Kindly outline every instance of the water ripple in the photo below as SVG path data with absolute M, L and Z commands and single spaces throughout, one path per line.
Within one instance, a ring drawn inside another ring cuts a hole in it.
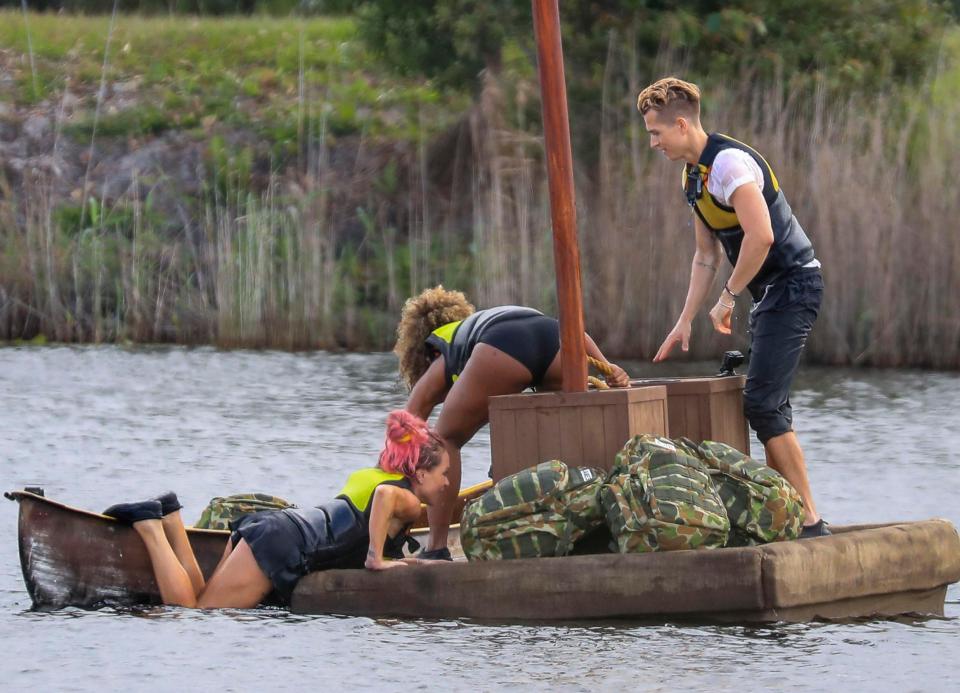
M 0 545 L 0 637 L 5 649 L 0 679 L 17 687 L 81 691 L 128 687 L 150 680 L 150 690 L 298 690 L 323 687 L 482 690 L 521 687 L 525 690 L 731 690 L 864 688 L 946 690 L 959 686 L 954 661 L 960 634 L 960 588 L 949 589 L 946 618 L 761 625 L 706 625 L 693 622 L 633 621 L 500 625 L 464 620 L 405 620 L 293 615 L 273 608 L 203 612 L 168 607 L 34 612 L 24 589 L 16 552 L 16 504 L 2 503 L 0 517 L 7 538 Z M 213 495 L 261 489 L 307 505 L 331 497 L 350 470 L 373 462 L 380 447 L 384 414 L 405 401 L 388 354 L 306 354 L 178 348 L 52 347 L 0 349 L 0 484 L 6 489 L 39 484 L 55 499 L 93 510 L 174 487 L 192 519 Z M 942 516 L 960 525 L 956 501 L 960 420 L 954 413 L 958 374 L 812 369 L 801 370 L 793 403 L 820 509 L 835 523 Z M 489 465 L 489 435 L 484 429 L 464 452 L 464 483 L 482 481 Z M 649 365 L 632 364 L 629 371 L 642 376 Z M 705 373 L 709 365 L 678 368 Z

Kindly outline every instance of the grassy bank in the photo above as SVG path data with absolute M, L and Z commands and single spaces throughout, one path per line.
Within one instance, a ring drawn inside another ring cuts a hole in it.
M 356 37 L 354 23 L 346 18 L 194 17 L 156 17 L 118 16 L 112 24 L 110 16 L 65 16 L 0 10 L 0 65 L 13 82 L 2 96 L 22 106 L 60 100 L 66 91 L 81 101 L 76 117 L 66 124 L 69 134 L 90 136 L 100 77 L 116 97 L 113 109 L 103 113 L 97 128 L 102 137 L 155 135 L 167 130 L 200 128 L 216 122 L 248 128 L 280 145 L 295 145 L 308 115 L 324 116 L 331 134 L 367 133 L 372 136 L 417 139 L 422 120 L 440 128 L 469 104 L 466 96 L 440 93 L 423 81 L 399 80 L 371 69 L 371 58 Z
M 479 306 L 517 301 L 555 312 L 549 204 L 537 127 L 516 122 L 537 93 L 528 68 L 488 83 L 479 104 L 470 108 L 465 95 L 436 93 L 429 84 L 376 76 L 347 20 L 181 20 L 125 18 L 115 28 L 109 82 L 140 80 L 136 89 L 158 97 L 138 98 L 130 112 L 154 107 L 165 128 L 197 130 L 211 150 L 208 185 L 175 219 L 160 215 L 140 185 L 113 199 L 94 199 L 80 221 L 64 213 L 47 177 L 0 195 L 0 338 L 41 335 L 61 341 L 167 341 L 231 346 L 388 348 L 403 298 L 437 282 L 465 289 Z M 707 87 L 705 125 L 752 143 L 768 157 L 823 262 L 828 294 L 807 354 L 822 363 L 960 368 L 960 199 L 949 182 L 953 153 L 960 148 L 960 37 L 953 35 L 938 73 L 913 92 L 840 103 L 785 94 L 779 85 L 755 86 L 745 76 Z M 640 358 L 651 356 L 681 310 L 693 245 L 689 213 L 678 190 L 678 167 L 652 155 L 631 93 L 606 92 L 599 122 L 580 126 L 594 138 L 599 155 L 578 163 L 577 190 L 587 325 L 610 354 Z M 13 13 L 0 19 L 0 46 L 15 69 L 16 99 L 23 104 L 61 99 L 65 87 L 95 98 L 109 19 L 28 16 L 37 70 L 29 70 L 22 16 Z M 202 127 L 206 118 L 262 133 L 281 128 L 298 157 L 272 170 L 259 190 L 249 186 L 249 162 Z M 711 334 L 705 317 L 696 324 L 691 357 L 712 357 L 724 348 L 745 346 L 742 307 L 740 337 L 724 341 Z M 409 142 L 402 154 L 360 167 L 361 153 L 383 139 Z M 630 73 L 630 57 L 609 51 L 606 68 Z M 132 135 L 99 129 L 98 142 Z M 169 106 L 169 94 L 196 105 L 196 109 Z M 648 76 L 635 74 L 630 92 L 648 82 Z M 350 113 L 348 129 L 333 114 Z

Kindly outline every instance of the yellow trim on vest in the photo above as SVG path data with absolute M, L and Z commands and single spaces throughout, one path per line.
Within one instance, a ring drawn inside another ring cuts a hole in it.
M 361 512 L 365 512 L 369 504 L 376 486 L 386 481 L 400 480 L 404 478 L 402 474 L 390 473 L 384 471 L 378 467 L 372 467 L 359 470 L 351 473 L 344 487 L 337 495 L 345 497 Z
M 458 327 L 463 321 L 459 321 L 448 323 L 436 329 L 432 333 L 449 344 L 452 341 L 454 333 Z
M 723 137 L 739 144 L 748 149 L 759 157 L 766 167 L 774 186 L 774 191 L 779 191 L 780 187 L 776 176 L 772 168 L 763 156 L 759 152 L 749 145 L 737 139 L 723 133 L 718 133 Z
M 715 202 L 713 196 L 707 191 L 707 186 L 710 170 L 707 166 L 697 163 L 703 182 L 703 194 L 696 202 L 697 211 L 702 215 L 702 219 L 711 230 L 718 231 L 732 230 L 740 227 L 740 222 L 734 210 L 728 210 L 721 207 Z M 771 167 L 762 155 L 747 144 L 722 133 L 718 133 L 723 137 L 744 147 L 754 153 L 764 164 L 773 184 L 774 192 L 779 191 L 779 183 Z M 687 185 L 686 166 L 682 171 L 682 184 L 685 191 Z
M 725 210 L 716 204 L 713 197 L 706 189 L 706 182 L 710 172 L 706 167 L 698 164 L 704 181 L 704 193 L 696 202 L 697 209 L 708 227 L 714 230 L 724 230 L 738 228 L 741 224 L 734 210 Z

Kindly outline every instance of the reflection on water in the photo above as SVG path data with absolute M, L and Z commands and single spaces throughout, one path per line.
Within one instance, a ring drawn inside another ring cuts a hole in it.
M 960 589 L 948 591 L 947 618 L 752 626 L 649 622 L 498 625 L 465 621 L 426 621 L 293 615 L 278 609 L 202 612 L 174 608 L 30 611 L 17 556 L 15 503 L 0 503 L 0 637 L 5 649 L 0 678 L 6 684 L 80 691 L 142 684 L 154 690 L 249 689 L 259 685 L 274 691 L 345 684 L 352 688 L 488 689 L 512 686 L 539 689 L 781 689 L 785 685 L 824 690 L 884 682 L 882 687 L 936 690 L 957 686 L 954 661 L 960 634 Z M 184 503 L 186 518 L 195 518 L 211 496 L 252 490 L 267 491 L 302 504 L 318 503 L 336 493 L 349 470 L 375 462 L 386 412 L 404 402 L 390 355 L 293 354 L 180 349 L 128 350 L 109 348 L 0 348 L 1 490 L 39 484 L 54 499 L 92 509 L 174 488 Z M 960 380 L 956 374 L 807 368 L 800 373 L 793 404 L 819 508 L 834 523 L 944 517 L 960 525 L 955 495 L 959 476 L 960 419 L 953 408 Z M 464 453 L 464 484 L 482 481 L 489 465 L 489 436 L 483 430 Z M 656 369 L 648 364 L 626 364 L 633 376 L 712 372 L 711 364 Z

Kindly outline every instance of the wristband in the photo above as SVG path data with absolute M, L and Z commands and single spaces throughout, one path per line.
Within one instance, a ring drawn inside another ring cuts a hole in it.
M 723 302 L 722 297 L 718 299 L 718 304 L 719 304 L 725 308 L 730 310 L 735 309 L 736 305 L 735 303 L 729 304 Z
M 723 288 L 725 292 L 735 299 L 737 299 L 738 298 L 738 294 L 733 293 L 729 288 L 728 283 L 725 283 Z

